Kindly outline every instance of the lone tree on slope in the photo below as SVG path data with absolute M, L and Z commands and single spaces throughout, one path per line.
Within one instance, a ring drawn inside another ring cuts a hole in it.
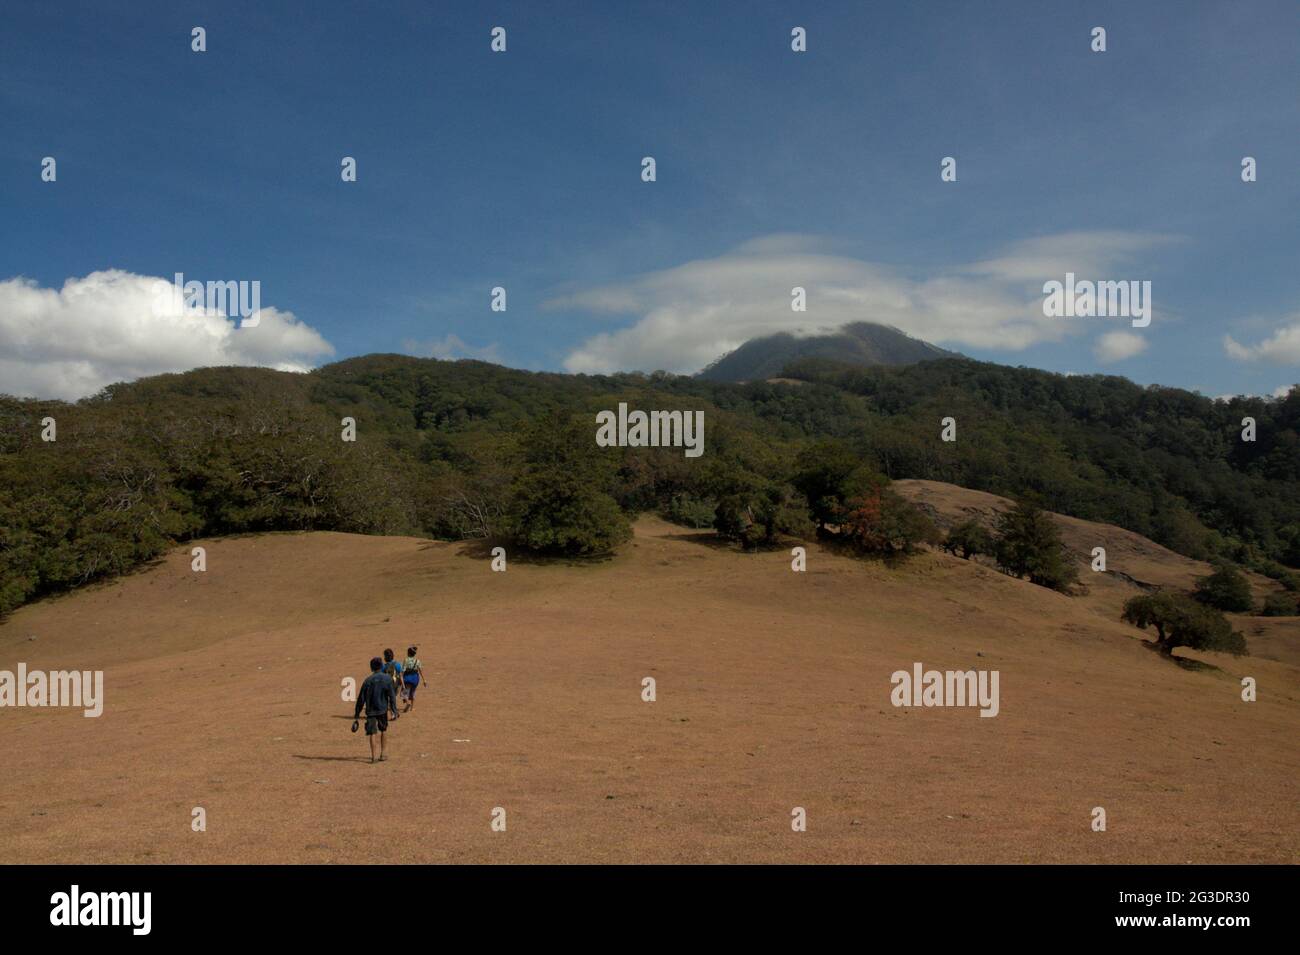
M 1134 596 L 1124 604 L 1122 619 L 1144 630 L 1149 626 L 1154 627 L 1158 637 L 1155 645 L 1163 655 L 1170 656 L 1174 647 L 1185 646 L 1194 649 L 1227 652 L 1237 656 L 1247 653 L 1245 638 L 1240 632 L 1234 631 L 1221 613 L 1183 594 L 1162 591 L 1154 594 Z
M 1017 577 L 1027 577 L 1033 583 L 1065 593 L 1077 580 L 1077 572 L 1071 564 L 1059 531 L 1049 514 L 1028 501 L 1022 501 L 999 517 L 996 553 L 997 562 L 1005 572 Z

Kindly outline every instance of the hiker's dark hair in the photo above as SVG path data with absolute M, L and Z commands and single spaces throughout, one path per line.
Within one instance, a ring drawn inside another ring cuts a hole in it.
M 390 648 L 383 651 L 383 657 L 385 662 L 390 662 L 394 659 L 394 655 L 393 650 Z
M 373 657 L 370 662 L 370 667 L 372 671 L 377 671 L 381 669 L 383 662 L 379 657 Z
M 412 647 L 408 647 L 408 656 L 414 656 L 416 653 L 418 648 L 414 646 L 410 646 Z

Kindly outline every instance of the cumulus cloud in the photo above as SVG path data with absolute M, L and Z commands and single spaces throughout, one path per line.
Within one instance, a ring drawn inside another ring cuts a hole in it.
M 1147 348 L 1149 342 L 1142 336 L 1132 332 L 1114 331 L 1101 335 L 1094 345 L 1094 354 L 1099 361 L 1106 363 L 1119 361 L 1136 356 Z
M 318 332 L 297 320 L 293 313 L 266 306 L 259 310 L 257 326 L 238 327 L 238 321 L 215 310 L 187 309 L 170 294 L 159 296 L 160 288 L 173 289 L 172 281 L 110 269 L 67 279 L 61 289 L 44 288 L 23 277 L 0 281 L 0 391 L 18 395 L 72 400 L 95 393 L 107 384 L 156 374 L 217 365 L 265 366 L 288 371 L 308 371 L 315 359 L 332 354 L 334 349 Z
M 915 276 L 890 266 L 842 255 L 814 236 L 770 235 L 744 244 L 726 254 L 603 285 L 567 291 L 547 301 L 547 308 L 582 310 L 599 315 L 636 317 L 632 325 L 592 335 L 564 359 L 568 371 L 594 373 L 633 369 L 692 372 L 754 337 L 780 332 L 810 335 L 862 319 L 887 324 L 935 344 L 1016 351 L 1044 342 L 1056 342 L 1085 328 L 1090 320 L 1047 318 L 1042 314 L 1043 283 L 1072 271 L 1080 277 L 1123 277 L 1113 270 L 1130 264 L 1136 256 L 1171 239 L 1148 234 L 1075 232 L 1022 242 L 989 259 Z M 807 312 L 791 310 L 791 289 L 797 285 L 807 290 Z
M 408 339 L 403 342 L 403 347 L 407 354 L 419 357 L 430 357 L 446 360 L 465 358 L 471 358 L 489 362 L 499 363 L 498 342 L 479 347 L 469 345 L 452 332 L 442 338 L 424 341 Z
M 1230 335 L 1225 335 L 1223 342 L 1226 353 L 1234 359 L 1246 361 L 1260 360 L 1272 364 L 1293 364 L 1300 365 L 1300 315 L 1296 315 L 1280 327 L 1269 337 L 1254 345 L 1245 345 L 1237 342 Z

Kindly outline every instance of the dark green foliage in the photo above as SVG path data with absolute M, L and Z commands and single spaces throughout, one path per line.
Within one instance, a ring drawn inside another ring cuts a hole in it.
M 1077 580 L 1077 573 L 1070 561 L 1059 532 L 1049 514 L 1028 501 L 1022 501 L 999 517 L 995 550 L 999 566 L 1006 572 L 1017 577 L 1027 577 L 1033 583 L 1066 593 Z
M 1300 591 L 1300 575 L 1290 570 L 1278 562 L 1270 560 L 1260 560 L 1252 569 L 1279 582 L 1288 591 L 1295 592 Z
M 944 540 L 944 550 L 967 559 L 977 555 L 994 553 L 996 545 L 992 534 L 978 521 L 972 519 L 963 522 L 950 529 Z
M 1300 615 L 1300 597 L 1293 593 L 1285 592 L 1276 592 L 1268 595 L 1265 599 L 1260 613 L 1264 616 L 1291 616 Z
M 1240 655 L 1247 652 L 1244 635 L 1233 630 L 1221 613 L 1183 594 L 1162 591 L 1154 594 L 1137 596 L 1128 600 L 1123 608 L 1122 619 L 1142 629 L 1153 627 L 1157 633 L 1156 646 L 1167 656 L 1175 647 L 1184 646 L 1194 649 L 1219 651 Z
M 557 415 L 538 422 L 524 438 L 521 468 L 511 488 L 502 526 L 506 538 L 532 551 L 547 554 L 584 556 L 607 554 L 631 536 L 631 526 L 625 514 L 607 491 L 612 482 L 612 466 L 600 454 L 591 429 Z
M 865 407 L 857 428 L 842 427 L 838 415 L 827 435 L 861 438 L 886 477 L 940 480 L 1009 497 L 1032 496 L 1050 510 L 1089 520 L 1115 523 L 1198 560 L 1218 556 L 1248 565 L 1252 555 L 1300 568 L 1300 388 L 1279 401 L 1242 397 L 1224 403 L 1172 387 L 1140 386 L 1118 376 L 1070 375 L 946 358 L 903 367 L 853 368 L 827 361 L 805 361 L 786 368 L 782 375 L 834 388 L 845 402 L 858 397 Z M 949 414 L 960 422 L 961 440 L 941 445 L 933 440 L 940 418 Z M 1241 418 L 1247 414 L 1257 419 L 1257 441 L 1240 441 Z M 796 390 L 810 402 L 827 400 L 804 386 Z
M 224 373 L 241 376 L 249 401 L 228 402 L 224 396 L 172 394 L 166 402 L 146 400 L 141 394 L 111 394 L 74 405 L 52 404 L 31 415 L 18 403 L 0 402 L 0 430 L 12 450 L 0 455 L 0 613 L 36 595 L 126 571 L 164 552 L 176 540 L 196 535 L 276 529 L 331 529 L 373 533 L 416 532 L 410 469 L 369 438 L 343 443 L 338 425 L 289 392 L 273 394 L 283 382 L 280 373 L 222 369 Z M 47 413 L 57 421 L 57 441 L 39 441 L 39 420 Z M 158 388 L 156 378 L 141 389 Z M 223 373 L 217 383 L 230 384 Z
M 1236 568 L 1227 563 L 1219 565 L 1211 575 L 1197 579 L 1194 588 L 1194 596 L 1203 603 L 1220 610 L 1228 612 L 1249 612 L 1254 605 L 1248 579 Z
M 757 480 L 747 488 L 724 495 L 718 502 L 714 525 L 720 536 L 741 542 L 746 548 L 772 545 L 783 535 L 801 536 L 810 530 L 807 503 L 799 493 L 790 486 Z
M 538 470 L 522 475 L 514 486 L 503 526 L 506 537 L 529 550 L 539 553 L 572 556 L 606 555 L 632 535 L 627 518 L 612 498 L 553 472 Z
M 246 368 L 210 368 L 112 386 L 99 396 L 73 404 L 0 398 L 0 613 L 42 594 L 131 569 L 186 538 L 245 531 L 307 529 L 485 538 L 503 535 L 507 524 L 546 547 L 606 546 L 598 529 L 619 523 L 602 500 L 592 526 L 545 513 L 540 461 L 527 479 L 521 437 L 552 413 L 577 419 L 592 442 L 595 413 L 624 400 L 639 408 L 706 410 L 705 455 L 687 460 L 678 449 L 600 449 L 600 468 L 578 479 L 629 514 L 688 503 L 696 524 L 708 502 L 732 496 L 730 532 L 750 541 L 798 534 L 798 490 L 823 532 L 834 535 L 848 505 L 902 477 L 942 480 L 1007 496 L 1029 496 L 1058 512 L 1119 524 L 1193 557 L 1228 559 L 1295 586 L 1293 567 L 1300 566 L 1300 391 L 1278 402 L 1244 398 L 1218 403 L 1177 389 L 1143 388 L 1116 377 L 1058 375 L 957 359 L 924 362 L 903 368 L 849 368 L 817 358 L 785 372 L 806 383 L 736 385 L 662 374 L 597 376 L 527 373 L 473 361 L 450 362 L 373 354 L 333 364 L 305 375 Z M 938 420 L 955 415 L 962 428 L 958 443 L 938 442 Z M 58 419 L 58 442 L 40 442 L 40 419 L 47 414 Z M 1257 442 L 1239 441 L 1240 418 L 1248 413 L 1258 421 Z M 357 442 L 339 441 L 340 418 L 357 419 Z M 866 521 L 858 529 L 876 541 L 882 528 Z M 875 521 L 894 516 L 891 502 Z
M 698 498 L 688 493 L 680 493 L 674 495 L 663 509 L 662 515 L 666 520 L 689 527 L 699 529 L 713 526 L 718 502 L 712 498 Z
M 871 469 L 859 454 L 853 452 L 845 443 L 838 441 L 821 441 L 811 446 L 802 456 L 792 483 L 808 501 L 812 519 L 820 532 L 832 524 L 839 524 L 848 501 L 871 496 L 887 483 L 886 479 Z
M 841 509 L 838 518 L 838 536 L 862 553 L 883 555 L 887 557 L 911 553 L 922 543 L 936 543 L 939 539 L 939 533 L 927 516 L 917 508 L 889 488 L 877 487 L 865 494 L 850 498 Z

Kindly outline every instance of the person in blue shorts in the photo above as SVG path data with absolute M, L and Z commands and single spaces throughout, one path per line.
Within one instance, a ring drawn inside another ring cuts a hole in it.
M 408 647 L 407 656 L 402 668 L 405 690 L 404 695 L 407 704 L 402 712 L 409 712 L 412 708 L 416 691 L 422 679 L 422 667 L 417 655 L 418 647 Z

